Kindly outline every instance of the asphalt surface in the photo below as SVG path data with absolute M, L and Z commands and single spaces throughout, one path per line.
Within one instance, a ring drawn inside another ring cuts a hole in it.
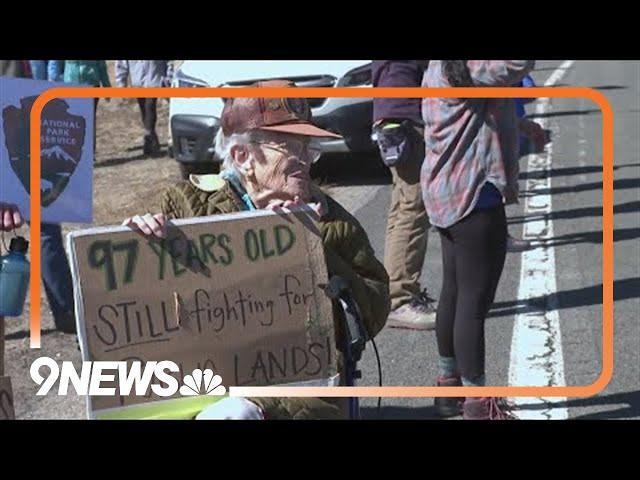
M 550 110 L 540 115 L 535 115 L 535 104 L 527 105 L 527 111 L 533 120 L 543 118 L 552 132 L 553 148 L 550 176 L 554 235 L 550 241 L 555 253 L 556 292 L 563 356 L 563 371 L 566 385 L 589 385 L 601 374 L 602 358 L 602 117 L 596 104 L 584 99 L 552 99 Z M 615 115 L 614 145 L 615 187 L 614 225 L 615 259 L 615 361 L 613 378 L 604 391 L 592 398 L 570 398 L 556 406 L 567 407 L 569 418 L 607 419 L 640 417 L 640 217 L 640 153 L 639 148 L 640 62 L 575 61 L 557 85 L 593 87 L 602 92 L 612 105 Z M 433 385 L 436 375 L 437 352 L 434 333 L 386 329 L 376 339 L 382 362 L 384 385 Z M 492 385 L 508 385 L 514 317 L 525 305 L 518 297 L 521 263 L 521 253 L 509 253 L 494 306 L 487 321 L 487 384 Z M 376 409 L 377 398 L 360 401 L 364 418 L 435 418 L 432 399 L 408 398 L 384 398 L 380 412 Z M 377 186 L 371 200 L 355 213 L 368 232 L 377 255 L 382 259 L 384 248 L 385 214 L 389 206 L 390 185 Z M 438 234 L 431 231 L 426 261 L 421 280 L 433 296 L 438 297 L 441 283 L 441 254 Z M 524 222 L 531 221 L 531 216 L 523 216 L 523 203 L 507 208 L 510 234 L 521 236 Z M 361 364 L 364 377 L 361 384 L 377 385 L 378 375 L 373 349 L 368 346 Z M 540 87 L 562 62 L 556 61 L 538 61 L 533 76 Z M 521 161 L 521 197 L 527 195 L 525 188 L 527 161 L 525 156 Z

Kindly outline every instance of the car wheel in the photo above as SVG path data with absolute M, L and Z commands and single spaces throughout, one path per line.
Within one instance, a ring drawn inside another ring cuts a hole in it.
M 220 172 L 220 164 L 213 162 L 194 162 L 192 163 L 180 163 L 180 169 L 181 175 L 184 180 L 188 179 L 190 174 L 216 174 Z

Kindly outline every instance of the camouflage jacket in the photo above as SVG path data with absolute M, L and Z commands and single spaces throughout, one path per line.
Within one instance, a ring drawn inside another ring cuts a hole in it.
M 384 327 L 390 309 L 389 286 L 389 278 L 385 268 L 375 256 L 366 233 L 357 220 L 337 202 L 314 185 L 313 194 L 314 200 L 322 202 L 325 212 L 319 222 L 322 234 L 328 273 L 330 277 L 338 274 L 349 282 L 353 295 L 361 310 L 365 327 L 371 339 Z M 183 181 L 171 187 L 164 192 L 161 202 L 163 212 L 169 219 L 184 218 L 231 213 L 245 210 L 244 203 L 228 183 L 217 191 L 206 191 L 196 186 L 199 178 L 192 176 L 192 181 Z M 252 398 L 263 410 L 268 418 L 277 419 L 302 419 L 343 418 L 344 414 L 337 399 L 299 398 Z M 336 321 L 335 326 L 337 346 L 341 345 L 343 326 Z

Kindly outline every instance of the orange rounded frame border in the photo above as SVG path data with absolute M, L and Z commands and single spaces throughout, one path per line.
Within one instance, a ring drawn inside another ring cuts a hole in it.
M 614 271 L 613 228 L 613 138 L 614 119 L 611 105 L 603 94 L 594 89 L 583 87 L 534 87 L 525 89 L 514 87 L 432 88 L 300 88 L 268 88 L 264 87 L 222 88 L 121 88 L 60 87 L 47 90 L 38 97 L 32 108 L 30 122 L 31 172 L 30 180 L 31 202 L 30 234 L 32 243 L 30 281 L 30 348 L 41 348 L 41 314 L 40 281 L 41 268 L 40 247 L 41 196 L 40 192 L 41 158 L 40 144 L 42 111 L 47 102 L 55 98 L 169 98 L 173 97 L 192 98 L 222 97 L 227 98 L 250 97 L 279 98 L 322 98 L 333 97 L 356 98 L 424 98 L 429 97 L 452 98 L 586 98 L 597 104 L 602 111 L 603 210 L 602 215 L 603 247 L 602 280 L 603 285 L 602 368 L 600 375 L 593 384 L 581 386 L 503 386 L 468 387 L 407 386 L 305 387 L 229 387 L 230 396 L 297 397 L 443 397 L 447 396 L 552 397 L 584 397 L 596 395 L 606 387 L 613 375 L 614 345 L 613 277 Z

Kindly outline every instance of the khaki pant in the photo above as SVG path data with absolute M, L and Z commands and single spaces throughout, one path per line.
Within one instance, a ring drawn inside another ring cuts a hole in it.
M 427 247 L 428 231 L 430 226 L 422 198 L 420 179 L 421 162 L 412 162 L 391 168 L 393 179 L 392 192 L 386 232 L 384 264 L 390 278 L 390 293 L 392 310 L 397 308 L 408 302 L 421 291 L 419 280 L 421 275 Z

